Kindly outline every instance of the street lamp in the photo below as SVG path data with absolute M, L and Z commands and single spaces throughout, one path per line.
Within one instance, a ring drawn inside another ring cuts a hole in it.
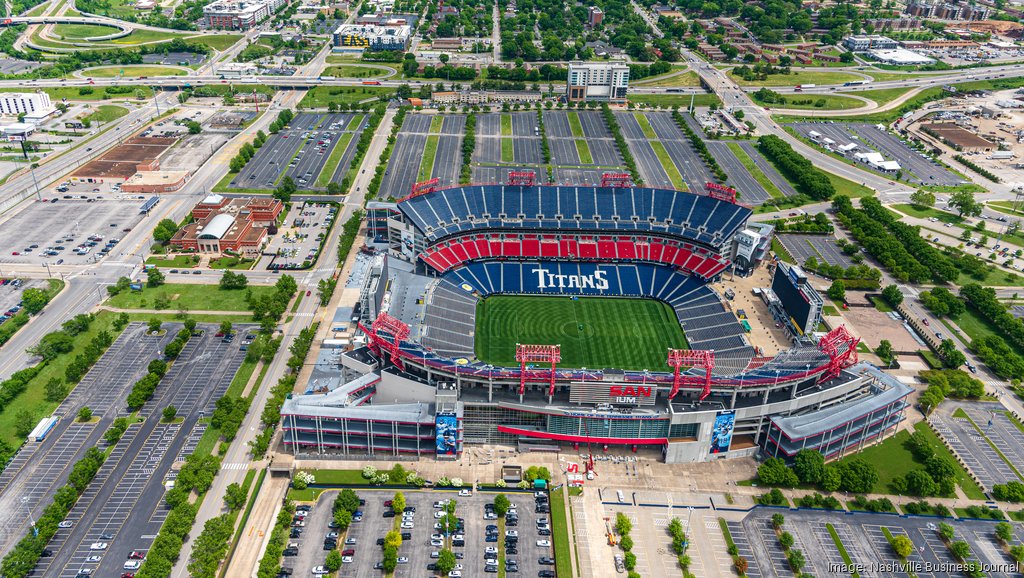
M 28 496 L 23 496 L 21 499 L 22 503 L 25 507 L 27 514 L 27 516 L 33 529 L 33 533 L 35 536 L 38 532 L 34 519 L 33 520 L 31 509 L 28 504 L 29 498 Z

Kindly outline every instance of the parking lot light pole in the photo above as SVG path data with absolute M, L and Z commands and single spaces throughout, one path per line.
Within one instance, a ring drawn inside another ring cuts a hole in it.
M 28 504 L 29 496 L 22 496 L 21 500 L 26 509 L 27 515 L 30 521 L 30 525 L 32 526 L 34 535 L 37 535 L 38 531 L 34 519 L 33 519 L 31 510 Z
M 44 261 L 43 263 L 46 268 L 48 275 L 48 277 L 52 278 L 52 274 L 50 270 L 49 263 Z

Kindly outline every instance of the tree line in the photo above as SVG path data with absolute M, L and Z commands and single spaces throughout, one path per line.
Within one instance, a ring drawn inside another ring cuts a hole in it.
M 919 283 L 931 278 L 931 271 L 910 254 L 902 243 L 888 232 L 885 226 L 872 218 L 864 211 L 854 208 L 849 198 L 845 196 L 838 196 L 833 200 L 832 207 L 840 221 L 857 241 L 895 277 L 901 281 Z
M 773 135 L 765 135 L 758 138 L 758 150 L 776 166 L 784 176 L 797 185 L 801 192 L 816 200 L 828 200 L 835 194 L 835 189 L 827 175 L 798 153 L 786 142 L 777 136 Z
M 270 441 L 281 418 L 280 411 L 287 396 L 293 391 L 296 381 L 298 372 L 304 363 L 314 338 L 318 323 L 301 330 L 289 348 L 291 354 L 286 363 L 289 370 L 270 391 L 271 395 L 266 404 L 261 415 L 261 420 L 263 427 L 262 432 L 250 443 L 254 459 L 259 459 L 265 454 L 269 447 Z
M 672 111 L 672 118 L 682 131 L 686 134 L 692 145 L 699 155 L 709 168 L 716 179 L 720 182 L 726 182 L 728 176 L 725 172 L 719 165 L 717 161 L 707 148 L 703 138 L 699 137 L 692 129 L 678 110 Z
M 861 200 L 861 209 L 870 218 L 884 225 L 897 240 L 902 243 L 906 250 L 931 271 L 932 277 L 938 282 L 955 282 L 959 275 L 959 269 L 953 260 L 919 235 L 920 228 L 903 223 L 891 212 L 885 208 L 877 198 L 867 197 Z

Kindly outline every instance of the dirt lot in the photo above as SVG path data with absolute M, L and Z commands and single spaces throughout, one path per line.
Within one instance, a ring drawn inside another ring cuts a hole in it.
M 851 332 L 855 335 L 860 336 L 865 343 L 874 350 L 881 340 L 889 340 L 896 351 L 909 351 L 916 350 L 921 348 L 903 326 L 901 322 L 892 319 L 885 313 L 881 312 L 874 308 L 862 307 L 852 307 L 847 310 L 840 312 Z
M 96 178 L 117 178 L 126 179 L 136 173 L 137 165 L 154 161 L 168 148 L 175 143 L 176 139 L 170 138 L 144 137 L 135 137 L 112 149 L 98 159 L 91 162 L 78 169 L 72 176 L 79 179 Z

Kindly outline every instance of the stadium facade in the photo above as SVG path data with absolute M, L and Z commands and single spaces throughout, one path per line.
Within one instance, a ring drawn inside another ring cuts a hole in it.
M 747 340 L 742 325 L 708 284 L 731 268 L 738 251 L 751 252 L 735 242 L 752 212 L 715 187 L 703 194 L 635 187 L 487 185 L 419 191 L 395 204 L 376 203 L 370 210 L 370 238 L 386 244 L 369 267 L 357 310 L 368 345 L 337 356 L 342 378 L 330 388 L 286 400 L 282 410 L 285 446 L 295 453 L 459 457 L 465 443 L 512 443 L 525 451 L 587 446 L 592 449 L 656 447 L 670 463 L 765 454 L 787 457 L 803 444 L 837 455 L 890 432 L 901 422 L 910 388 L 856 359 L 857 340 L 841 327 L 771 357 L 760 356 Z M 669 304 L 685 333 L 690 350 L 667 350 L 663 367 L 636 371 L 617 368 L 560 368 L 558 344 L 517 344 L 515 366 L 495 366 L 475 357 L 476 304 L 490 295 L 649 298 Z

